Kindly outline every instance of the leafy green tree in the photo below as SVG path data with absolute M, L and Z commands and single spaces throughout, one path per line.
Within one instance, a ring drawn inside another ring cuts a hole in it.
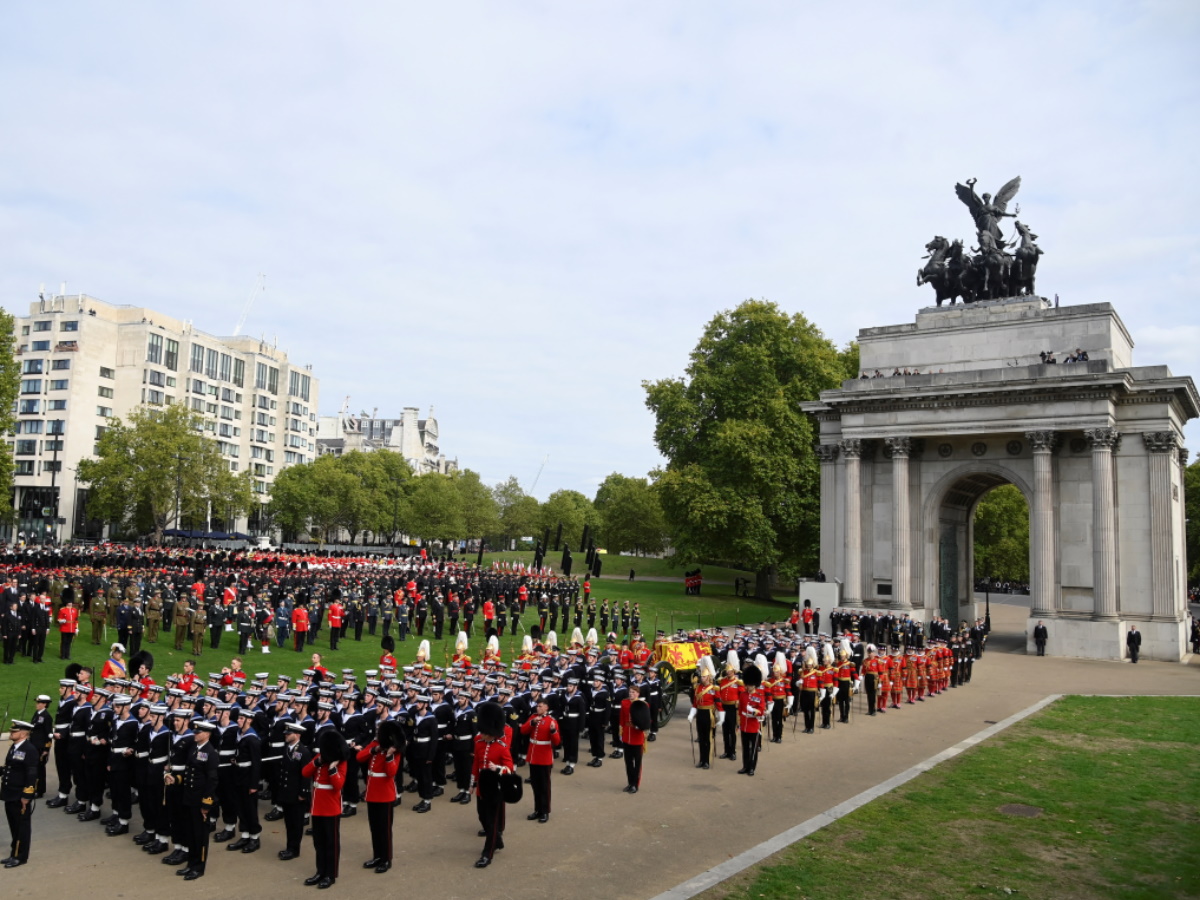
M 462 497 L 452 477 L 436 473 L 429 473 L 416 478 L 410 498 L 410 532 L 426 540 L 450 541 L 466 536 L 466 525 Z
M 976 579 L 986 578 L 1006 581 L 1029 582 L 1029 510 L 1024 496 L 1018 488 L 1010 484 L 991 489 L 978 503 L 974 516 L 974 575 Z
M 249 510 L 253 497 L 251 473 L 231 474 L 215 442 L 204 436 L 201 417 L 180 403 L 160 409 L 142 406 L 133 411 L 126 422 L 110 418 L 108 428 L 97 443 L 96 458 L 81 460 L 78 471 L 79 481 L 91 486 L 88 515 L 153 532 L 155 541 L 161 541 L 163 531 L 173 523 L 177 528 L 182 517 L 203 522 L 211 510 L 220 515 L 240 516 Z
M 813 449 L 814 427 L 798 406 L 843 381 L 843 364 L 834 345 L 801 314 L 787 315 L 771 302 L 750 299 L 733 310 L 720 313 L 708 324 L 690 359 L 686 377 L 644 383 L 648 406 L 656 418 L 655 443 L 668 462 L 655 483 L 677 554 L 684 563 L 718 558 L 756 571 L 756 596 L 767 599 L 774 571 L 783 563 L 815 570 L 819 551 L 819 468 Z
M 631 478 L 614 472 L 608 476 L 598 489 L 594 504 L 600 520 L 600 536 L 606 549 L 612 553 L 633 552 L 646 554 L 663 552 L 667 544 L 667 531 L 665 518 L 657 495 L 646 478 Z
M 15 318 L 5 310 L 0 307 L 0 346 L 7 348 L 6 352 L 0 352 L 0 434 L 12 434 L 15 427 L 14 415 L 20 384 L 20 366 L 12 350 L 15 345 Z M 14 466 L 11 446 L 6 441 L 0 441 L 0 520 L 11 520 L 13 516 L 12 495 Z
M 469 538 L 478 538 L 495 532 L 499 526 L 499 516 L 495 498 L 487 486 L 483 484 L 478 473 L 468 469 L 455 472 L 451 476 L 461 500 L 464 524 L 464 532 L 460 537 Z
M 580 492 L 565 489 L 553 492 L 540 506 L 533 530 L 539 536 L 548 529 L 552 536 L 556 534 L 559 522 L 563 525 L 562 539 L 574 549 L 581 549 L 584 525 L 595 527 L 598 523 L 598 517 L 593 507 L 592 501 Z
M 838 354 L 842 369 L 843 380 L 857 379 L 861 374 L 860 365 L 860 351 L 858 343 L 852 340 Z
M 507 480 L 495 486 L 492 491 L 497 507 L 500 533 L 505 545 L 512 539 L 532 535 L 537 526 L 539 511 L 539 502 L 524 492 L 515 476 L 510 476 Z
M 1187 577 L 1189 585 L 1200 582 L 1200 458 L 1185 468 L 1184 488 L 1185 494 Z

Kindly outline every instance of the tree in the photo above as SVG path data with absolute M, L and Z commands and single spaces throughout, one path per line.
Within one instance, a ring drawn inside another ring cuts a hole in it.
M 0 353 L 0 434 L 12 434 L 15 428 L 14 411 L 16 406 L 20 384 L 20 366 L 12 350 L 15 345 L 15 319 L 8 312 L 0 307 L 0 343 L 6 350 Z M 0 520 L 11 520 L 13 513 L 12 504 L 14 467 L 11 444 L 0 440 Z
M 690 357 L 686 378 L 644 383 L 648 406 L 656 418 L 655 443 L 668 462 L 654 480 L 677 554 L 684 563 L 718 558 L 756 571 L 756 597 L 768 598 L 772 571 L 783 563 L 813 570 L 817 567 L 819 524 L 819 469 L 813 450 L 814 428 L 798 405 L 841 383 L 843 371 L 836 348 L 801 314 L 787 315 L 771 302 L 750 299 L 734 310 L 720 313 L 709 323 Z
M 410 532 L 426 540 L 452 541 L 462 537 L 467 533 L 461 496 L 451 476 L 428 472 L 415 480 L 410 500 Z
M 592 501 L 580 492 L 569 490 L 560 490 L 551 494 L 539 508 L 536 522 L 532 530 L 542 535 L 547 529 L 552 535 L 556 534 L 559 522 L 563 527 L 562 536 L 567 545 L 583 550 L 582 545 L 583 532 L 585 525 L 594 527 L 598 522 L 598 517 L 594 511 Z
M 974 518 L 974 574 L 976 579 L 990 578 L 1004 581 L 1029 582 L 1029 510 L 1024 496 L 1018 488 L 1010 484 L 998 487 L 985 494 L 976 507 Z
M 464 538 L 479 538 L 495 532 L 499 526 L 499 517 L 496 501 L 491 491 L 482 482 L 478 473 L 468 469 L 455 472 L 451 476 L 461 500 L 464 524 Z
M 136 408 L 124 423 L 118 419 L 108 419 L 108 428 L 97 443 L 95 459 L 81 460 L 78 471 L 79 481 L 91 486 L 88 515 L 153 532 L 155 541 L 161 541 L 163 531 L 172 523 L 177 527 L 182 519 L 205 520 L 210 511 L 235 516 L 248 512 L 253 496 L 250 472 L 232 475 L 215 442 L 204 436 L 202 418 L 180 403 L 160 409 L 144 406 Z
M 1185 498 L 1187 579 L 1191 585 L 1200 581 L 1200 458 L 1185 468 L 1184 486 Z
M 537 525 L 539 506 L 538 501 L 524 492 L 515 476 L 511 476 L 505 481 L 495 486 L 492 491 L 497 508 L 500 532 L 506 546 L 509 540 L 524 536 L 531 536 Z
M 613 552 L 661 553 L 667 545 L 667 528 L 661 505 L 657 495 L 646 478 L 631 478 L 614 472 L 608 476 L 598 489 L 594 504 L 599 520 L 600 535 L 607 550 Z
M 851 340 L 838 354 L 839 361 L 841 365 L 843 380 L 857 379 L 860 375 L 860 348 L 856 341 Z

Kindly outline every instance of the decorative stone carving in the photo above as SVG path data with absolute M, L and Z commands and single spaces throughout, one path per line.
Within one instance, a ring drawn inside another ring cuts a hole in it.
M 833 463 L 837 460 L 840 448 L 838 444 L 820 444 L 815 447 L 815 452 L 818 458 L 821 463 Z
M 974 456 L 981 457 L 987 454 L 987 443 L 980 441 L 972 443 L 971 451 Z
M 1187 467 L 1190 453 L 1187 447 L 1179 447 L 1179 460 L 1182 467 Z
M 1034 453 L 1045 452 L 1052 452 L 1058 447 L 1060 434 L 1055 431 L 1031 431 L 1025 433 L 1025 437 Z
M 840 442 L 840 449 L 844 459 L 860 459 L 862 455 L 864 447 L 864 441 L 857 439 L 845 439 Z
M 938 454 L 942 459 L 949 458 L 953 453 L 953 449 L 951 444 L 947 443 L 941 443 L 938 448 Z
M 1020 455 L 1023 449 L 1023 445 L 1021 441 L 1017 440 L 1009 440 L 1006 445 L 1006 451 L 1009 455 L 1014 456 Z
M 1174 432 L 1169 431 L 1165 432 L 1144 432 L 1142 436 L 1146 449 L 1152 453 L 1167 453 L 1176 450 L 1179 445 L 1178 437 Z
M 889 456 L 893 459 L 899 457 L 904 458 L 908 458 L 914 449 L 914 440 L 909 437 L 896 437 L 894 438 L 885 438 L 884 443 Z
M 1084 433 L 1087 440 L 1093 451 L 1103 449 L 1114 451 L 1119 446 L 1121 439 L 1121 433 L 1115 429 L 1106 427 L 1104 428 L 1086 429 Z

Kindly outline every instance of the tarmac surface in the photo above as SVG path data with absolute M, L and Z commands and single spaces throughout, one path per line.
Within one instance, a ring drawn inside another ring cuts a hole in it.
M 811 735 L 793 734 L 790 719 L 783 744 L 764 744 L 755 777 L 734 774 L 741 764 L 718 759 L 708 772 L 693 767 L 685 698 L 646 756 L 642 787 L 637 795 L 626 795 L 623 761 L 607 759 L 600 770 L 579 766 L 571 777 L 553 773 L 553 809 L 548 825 L 526 821 L 533 795 L 508 808 L 505 847 L 486 870 L 472 868 L 482 846 L 475 809 L 449 803 L 452 790 L 436 800 L 430 814 L 414 815 L 412 793 L 395 812 L 393 870 L 381 876 L 360 866 L 371 854 L 364 804 L 356 817 L 342 820 L 341 873 L 329 895 L 382 891 L 388 894 L 416 892 L 423 898 L 622 898 L 651 898 L 907 769 L 1052 694 L 1200 695 L 1200 671 L 1194 666 L 1148 661 L 1137 663 L 1029 657 L 1023 647 L 1027 608 L 992 600 L 993 636 L 968 685 L 869 720 L 858 697 L 850 723 Z M 282 823 L 263 823 L 262 849 L 254 854 L 228 853 L 223 845 L 211 844 L 206 877 L 187 884 L 125 837 L 107 838 L 98 823 L 85 823 L 38 803 L 29 865 L 0 872 L 5 897 L 54 898 L 96 890 L 105 898 L 166 896 L 274 898 L 308 890 L 301 882 L 315 871 L 310 838 L 297 861 L 281 862 L 275 855 L 283 846 Z M 130 835 L 141 829 L 136 814 Z

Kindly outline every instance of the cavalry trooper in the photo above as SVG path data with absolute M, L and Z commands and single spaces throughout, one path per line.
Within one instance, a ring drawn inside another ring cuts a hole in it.
M 717 690 L 713 682 L 715 670 L 711 657 L 705 656 L 699 662 L 700 681 L 693 687 L 693 704 L 688 716 L 689 723 L 696 722 L 700 761 L 696 767 L 703 769 L 710 769 L 713 734 L 716 724 L 719 701 Z
M 735 761 L 737 757 L 737 720 L 738 704 L 742 683 L 739 676 L 740 662 L 736 651 L 730 650 L 727 655 L 725 671 L 718 685 L 718 695 L 721 706 L 719 720 L 722 727 L 723 745 L 724 752 L 717 758 Z

